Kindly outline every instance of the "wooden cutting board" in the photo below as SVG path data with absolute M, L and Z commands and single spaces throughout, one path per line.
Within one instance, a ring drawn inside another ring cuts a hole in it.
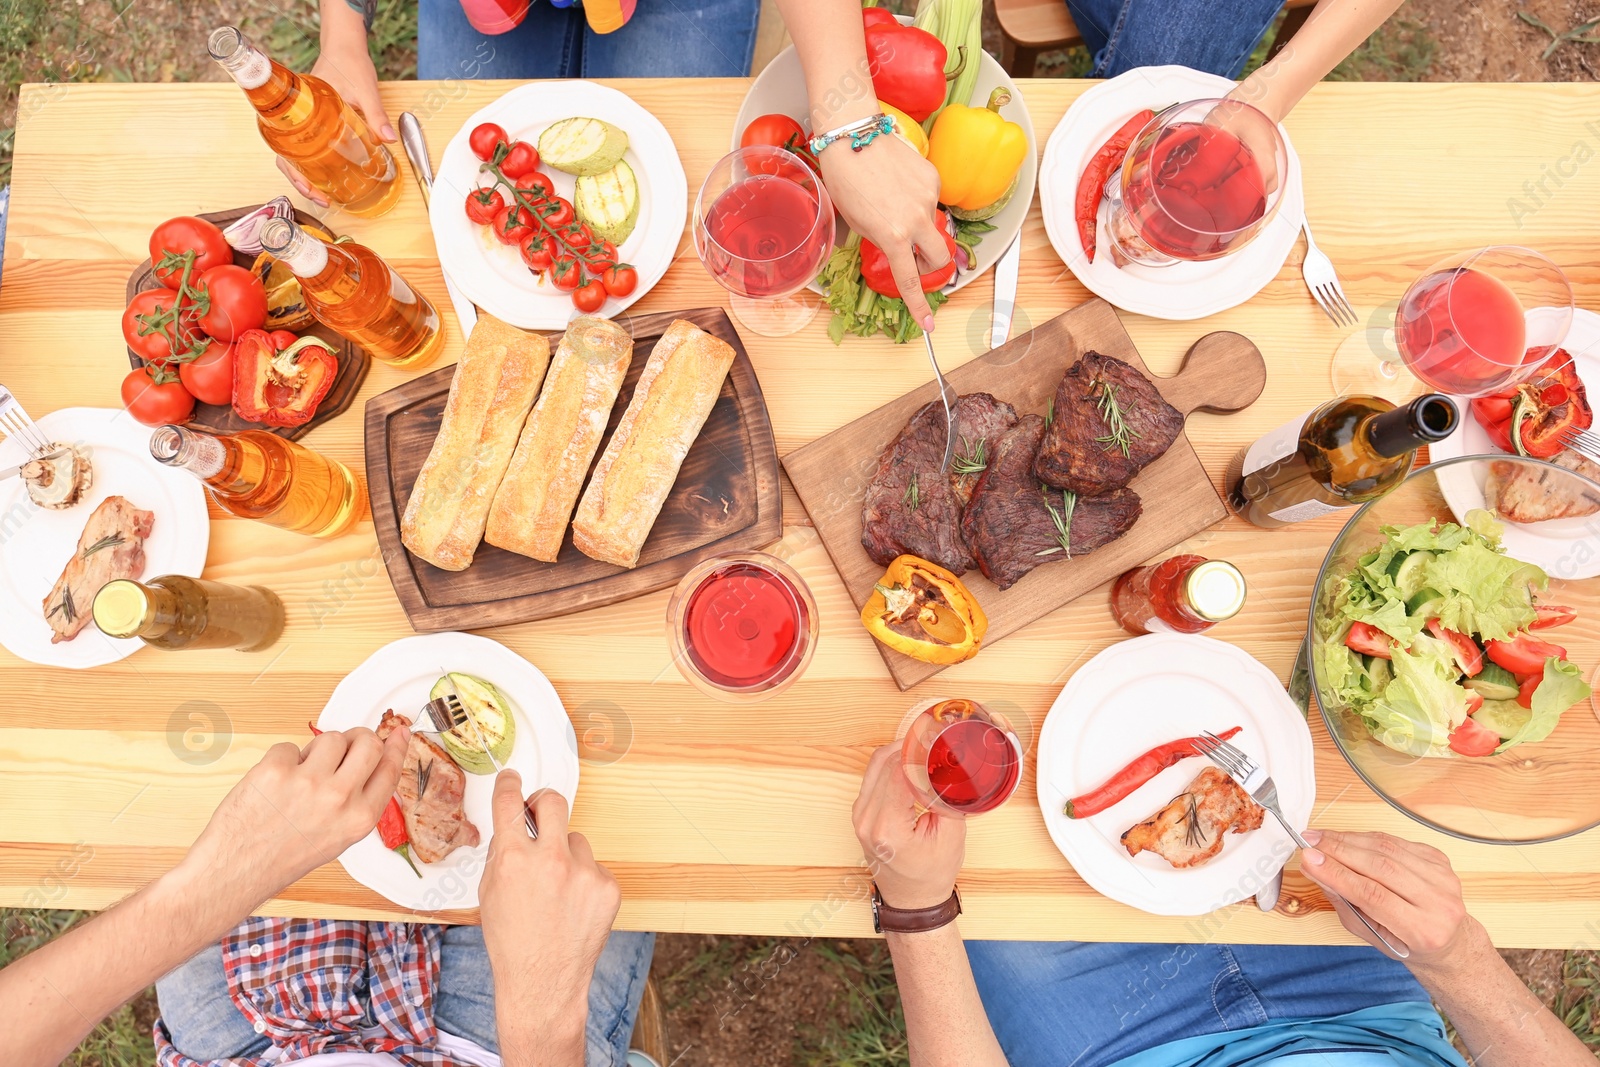
M 1055 318 L 945 376 L 958 394 L 986 392 L 1013 405 L 1019 414 L 1044 414 L 1065 370 L 1088 350 L 1129 362 L 1152 380 L 1169 403 L 1185 415 L 1197 410 L 1227 413 L 1244 409 L 1258 398 L 1266 382 L 1265 362 L 1255 344 L 1237 333 L 1215 332 L 1196 341 L 1176 376 L 1163 378 L 1150 373 L 1110 304 L 1098 298 Z M 1216 523 L 1227 511 L 1184 433 L 1171 448 L 1130 483 L 1143 499 L 1143 515 L 1123 537 L 1087 555 L 1043 565 L 1002 593 L 975 569 L 962 576 L 990 620 L 985 644 L 991 644 Z M 883 451 L 922 405 L 938 399 L 937 385 L 932 382 L 785 456 L 781 461 L 858 609 L 883 573 L 860 545 L 862 503 Z M 877 644 L 899 689 L 906 690 L 943 670 Z
M 483 543 L 467 571 L 447 572 L 413 556 L 401 543 L 400 520 L 418 474 L 437 436 L 455 367 L 444 367 L 371 399 L 366 406 L 365 443 L 367 475 L 376 533 L 394 589 L 413 627 L 419 632 L 484 628 L 562 615 L 634 597 L 673 585 L 691 568 L 711 555 L 764 548 L 782 537 L 781 488 L 773 431 L 755 371 L 730 319 L 720 307 L 622 319 L 635 340 L 634 358 L 595 459 L 602 454 L 631 399 L 635 385 L 656 342 L 674 320 L 685 319 L 732 345 L 737 355 L 718 400 L 684 462 L 635 568 L 627 569 L 590 559 L 573 547 L 570 527 L 556 563 L 545 563 Z M 553 351 L 562 333 L 548 334 Z
M 325 341 L 337 359 L 338 369 L 333 383 L 309 422 L 295 427 L 271 427 L 239 418 L 230 405 L 212 405 L 197 401 L 193 415 L 186 425 L 213 433 L 233 433 L 247 429 L 264 430 L 294 441 L 324 422 L 346 411 L 352 404 L 369 370 L 372 358 L 369 353 L 319 322 L 313 322 L 311 326 L 293 331 L 299 336 L 314 335 Z M 137 293 L 160 287 L 162 283 L 156 278 L 151 261 L 147 258 L 129 275 L 125 296 L 130 302 Z M 263 205 L 253 205 L 219 212 L 206 213 L 196 216 L 224 228 Z M 302 226 L 311 225 L 332 232 L 321 220 L 295 209 L 295 221 Z M 252 268 L 255 257 L 234 250 L 234 263 L 247 269 Z M 129 347 L 128 352 L 131 367 L 139 369 L 145 361 Z

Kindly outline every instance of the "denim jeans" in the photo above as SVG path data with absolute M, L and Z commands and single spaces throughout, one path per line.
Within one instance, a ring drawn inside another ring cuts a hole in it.
M 1236 79 L 1254 48 L 1269 28 L 1284 0 L 1065 0 L 1094 63 L 1093 77 L 1112 77 L 1140 66 L 1176 64 Z
M 1012 1067 L 1104 1067 L 1135 1053 L 1184 1038 L 1249 1028 L 1285 1019 L 1327 1018 L 1374 1006 L 1407 1001 L 1429 1002 L 1429 997 L 1404 966 L 1367 947 L 1192 945 L 967 941 L 967 950 L 985 1009 Z
M 485 35 L 472 28 L 458 0 L 419 0 L 418 77 L 422 79 L 497 78 L 743 77 L 749 74 L 761 0 L 646 0 L 638 5 L 632 18 L 618 30 L 601 36 L 590 31 L 580 7 L 563 9 L 535 0 L 521 25 L 502 35 Z
M 203 1061 L 260 1055 L 271 1043 L 255 1031 L 230 998 L 219 946 L 213 945 L 156 982 L 161 1017 L 172 1035 L 173 1045 L 187 1056 Z M 654 949 L 655 934 L 613 931 L 597 963 L 589 992 L 586 1067 L 623 1067 Z M 480 927 L 458 925 L 445 930 L 433 1022 L 442 1031 L 471 1041 L 487 1051 L 498 1053 L 493 981 Z

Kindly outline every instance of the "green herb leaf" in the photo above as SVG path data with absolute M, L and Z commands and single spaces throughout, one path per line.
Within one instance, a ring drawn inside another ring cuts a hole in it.
M 919 509 L 921 501 L 918 477 L 917 473 L 912 473 L 903 496 L 903 501 L 913 510 Z
M 81 554 L 81 558 L 86 559 L 102 549 L 125 543 L 124 537 L 119 533 L 114 533 L 106 536 L 86 547 Z
M 987 467 L 986 440 L 980 437 L 974 446 L 966 437 L 961 436 L 961 449 L 958 449 L 953 461 L 954 472 L 959 475 L 977 475 L 983 472 Z
M 1116 384 L 1097 377 L 1091 385 L 1091 396 L 1096 396 L 1098 413 L 1108 428 L 1108 434 L 1094 438 L 1096 442 L 1107 445 L 1106 452 L 1114 447 L 1120 450 L 1125 457 L 1129 456 L 1131 440 L 1143 436 L 1126 424 L 1122 402 L 1118 398 Z

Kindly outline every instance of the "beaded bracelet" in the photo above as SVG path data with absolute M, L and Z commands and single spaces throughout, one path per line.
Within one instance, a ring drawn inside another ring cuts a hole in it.
M 849 137 L 851 150 L 858 152 L 880 135 L 892 133 L 894 129 L 894 120 L 886 114 L 881 113 L 812 137 L 809 146 L 813 155 L 818 155 L 836 141 Z

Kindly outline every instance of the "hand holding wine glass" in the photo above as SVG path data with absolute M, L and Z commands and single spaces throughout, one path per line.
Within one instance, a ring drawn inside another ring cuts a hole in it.
M 885 904 L 898 909 L 919 909 L 937 906 L 950 898 L 965 856 L 965 817 L 955 812 L 924 808 L 901 767 L 901 744 L 893 743 L 878 747 L 869 763 L 852 813 L 853 824 Z

